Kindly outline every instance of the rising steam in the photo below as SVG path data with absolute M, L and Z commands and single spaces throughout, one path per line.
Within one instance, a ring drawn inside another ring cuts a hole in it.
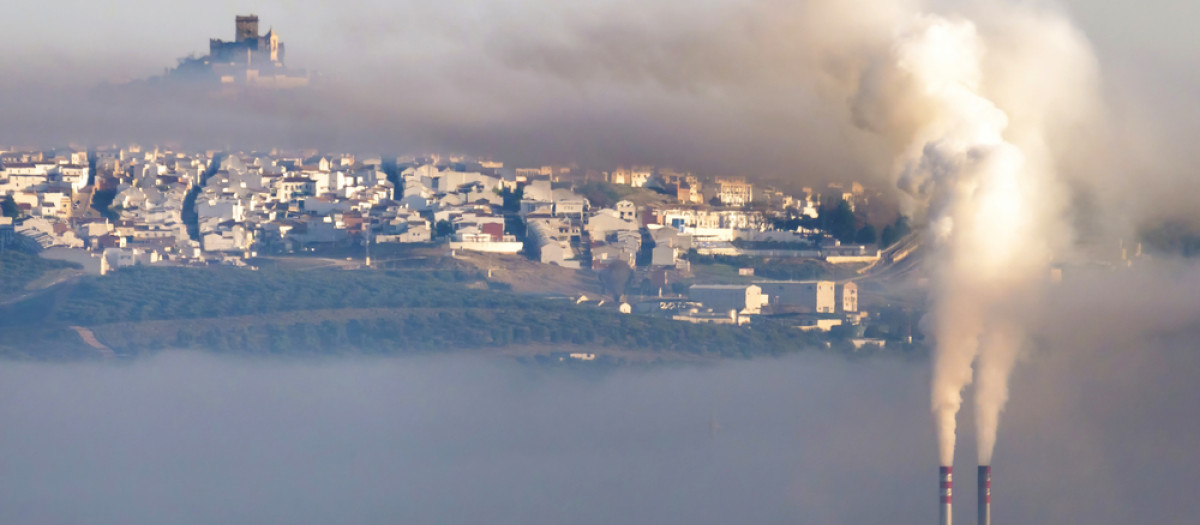
M 1053 101 L 1090 99 L 1090 77 L 1069 61 L 1091 64 L 1091 55 L 1070 25 L 1053 13 L 1012 9 L 991 22 L 997 26 L 986 32 L 969 18 L 921 14 L 903 19 L 885 53 L 863 72 L 853 101 L 856 118 L 866 127 L 882 134 L 897 145 L 896 168 L 898 186 L 911 197 L 928 222 L 933 251 L 932 307 L 930 318 L 936 343 L 933 366 L 932 399 L 942 466 L 953 464 L 957 414 L 961 407 L 963 389 L 977 379 L 975 394 L 980 464 L 990 464 L 1000 414 L 1008 397 L 1007 381 L 1025 339 L 1023 326 L 1048 276 L 1051 260 L 1069 238 L 1065 215 L 1067 207 L 1051 136 L 1084 102 L 1056 108 Z M 1015 51 L 1007 43 L 1029 36 Z

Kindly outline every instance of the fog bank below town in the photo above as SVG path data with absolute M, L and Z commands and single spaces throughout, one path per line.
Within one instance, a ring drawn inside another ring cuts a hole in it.
M 289 361 L 230 358 L 169 351 L 156 357 L 123 364 L 0 364 L 0 522 L 175 523 L 615 523 L 927 523 L 933 520 L 936 458 L 927 410 L 929 365 L 880 359 L 860 363 L 812 355 L 695 366 L 602 370 L 523 365 L 476 356 Z M 1018 371 L 996 454 L 993 513 L 1013 523 L 1180 521 L 1191 513 L 1190 487 L 1199 482 L 1200 458 L 1194 449 L 1197 356 L 1182 337 L 1131 347 L 1098 347 L 1087 361 L 1063 352 L 1041 352 Z M 969 464 L 975 451 L 962 447 L 958 464 Z

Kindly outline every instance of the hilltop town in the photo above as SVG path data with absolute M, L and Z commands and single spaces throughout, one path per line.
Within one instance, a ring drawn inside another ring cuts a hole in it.
M 858 346 L 912 341 L 920 294 L 898 295 L 860 288 L 872 279 L 906 278 L 919 244 L 889 198 L 858 183 L 834 183 L 787 192 L 742 177 L 692 173 L 663 166 L 509 166 L 491 159 L 436 155 L 384 157 L 325 151 L 195 151 L 137 144 L 86 149 L 0 148 L 1 249 L 40 254 L 40 260 L 67 260 L 81 269 L 55 272 L 26 271 L 33 281 L 0 289 L 0 307 L 83 274 L 103 276 L 137 267 L 238 267 L 269 272 L 300 268 L 394 269 L 398 266 L 438 266 L 448 260 L 483 272 L 486 286 L 631 315 L 704 325 L 770 325 L 810 332 L 834 332 Z M 179 82 L 229 96 L 307 86 L 311 75 L 285 66 L 286 47 L 273 27 L 262 33 L 256 15 L 236 16 L 233 41 L 211 38 L 207 55 L 187 57 L 153 81 Z
M 391 267 L 419 253 L 447 254 L 477 267 L 519 292 L 563 297 L 580 304 L 695 323 L 750 324 L 763 315 L 801 330 L 827 331 L 843 325 L 861 338 L 870 313 L 860 306 L 858 279 L 884 261 L 893 267 L 913 249 L 902 241 L 909 232 L 902 218 L 877 227 L 866 222 L 867 211 L 883 197 L 857 184 L 804 188 L 798 196 L 734 177 L 704 177 L 671 169 L 641 166 L 598 171 L 569 166 L 510 168 L 499 162 L 454 156 L 384 158 L 322 152 L 196 152 L 132 145 L 87 151 L 12 149 L 0 153 L 0 193 L 6 217 L 0 225 L 0 241 L 7 249 L 41 253 L 43 257 L 73 261 L 92 274 L 103 275 L 137 266 L 231 266 L 257 268 L 269 260 L 332 265 L 350 269 Z

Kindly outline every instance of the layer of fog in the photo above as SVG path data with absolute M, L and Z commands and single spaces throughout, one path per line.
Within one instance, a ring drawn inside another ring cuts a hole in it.
M 524 365 L 477 356 L 316 361 L 261 361 L 167 352 L 154 358 L 121 364 L 0 364 L 0 521 L 8 523 L 330 523 L 902 523 L 929 523 L 935 518 L 936 458 L 928 412 L 928 365 L 884 359 L 860 362 L 810 356 L 693 366 L 589 371 Z M 1179 523 L 1192 514 L 1191 490 L 1200 480 L 1200 457 L 1195 450 L 1199 357 L 1192 349 L 1192 331 L 1131 342 L 1119 338 L 1103 344 L 1062 339 L 1018 368 L 996 451 L 993 513 L 1007 523 Z M 956 501 L 963 516 L 974 506 L 970 476 L 962 475 Z M 956 465 L 968 472 L 974 452 L 965 438 Z

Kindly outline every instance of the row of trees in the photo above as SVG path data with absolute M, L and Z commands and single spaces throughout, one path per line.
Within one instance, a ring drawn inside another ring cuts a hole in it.
M 836 204 L 825 209 L 815 218 L 794 215 L 786 219 L 778 220 L 775 224 L 778 229 L 793 230 L 801 227 L 826 231 L 835 239 L 844 244 L 878 244 L 884 247 L 890 246 L 910 232 L 906 217 L 900 216 L 893 222 L 884 227 L 882 233 L 873 225 L 857 217 L 850 204 L 840 198 Z
M 657 318 L 622 315 L 593 308 L 569 307 L 537 310 L 457 309 L 434 311 L 395 311 L 383 316 L 301 322 L 278 322 L 266 319 L 261 323 L 234 325 L 217 321 L 182 323 L 136 330 L 101 327 L 97 333 L 118 352 L 136 354 L 168 348 L 190 348 L 222 352 L 311 355 L 353 352 L 386 354 L 522 346 L 590 346 L 730 357 L 785 354 L 803 349 L 824 346 L 819 339 L 783 326 L 762 325 L 755 328 L 684 323 Z
M 75 284 L 0 309 L 0 332 L 23 348 L 63 336 L 66 325 L 92 326 L 101 338 L 120 353 L 134 353 L 181 347 L 237 352 L 293 353 L 438 351 L 447 349 L 496 348 L 517 345 L 578 345 L 730 356 L 778 354 L 825 344 L 825 336 L 798 332 L 787 323 L 763 322 L 749 327 L 689 324 L 658 317 L 624 315 L 590 306 L 513 294 L 500 287 L 469 288 L 464 284 L 480 282 L 482 275 L 465 270 L 325 271 L 255 271 L 225 267 L 204 268 L 134 267 L 103 278 L 85 277 Z M 629 278 L 619 270 L 609 275 L 610 292 L 617 294 Z M 791 273 L 780 278 L 809 278 Z
M 204 268 L 134 267 L 103 277 L 85 277 L 68 290 L 42 298 L 35 304 L 15 305 L 22 317 L 62 323 L 88 325 L 119 322 L 256 315 L 277 312 L 319 309 L 397 307 L 503 306 L 519 300 L 517 296 L 498 294 L 478 294 L 454 283 L 479 281 L 482 277 L 478 271 L 457 269 L 347 272 L 332 270 L 302 272 L 282 269 L 261 272 L 225 267 Z
M 720 264 L 738 268 L 753 267 L 755 276 L 771 279 L 790 280 L 835 279 L 840 277 L 833 266 L 815 259 L 779 257 L 773 258 L 753 256 L 701 255 L 694 249 L 687 254 L 687 259 L 694 264 Z

